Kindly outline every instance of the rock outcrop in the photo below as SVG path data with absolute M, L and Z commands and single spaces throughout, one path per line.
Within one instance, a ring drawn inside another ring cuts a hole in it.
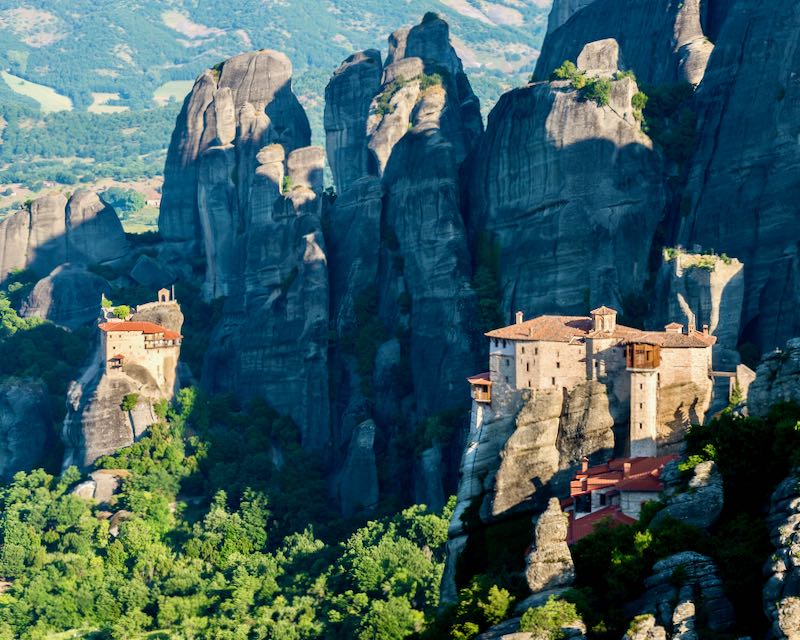
M 365 415 L 375 419 L 379 430 L 394 428 L 399 420 L 412 425 L 440 412 L 464 405 L 463 380 L 478 364 L 470 337 L 475 299 L 470 283 L 472 266 L 461 209 L 460 167 L 482 129 L 478 104 L 449 39 L 448 24 L 429 13 L 418 26 L 396 31 L 389 39 L 389 53 L 383 67 L 376 51 L 365 51 L 349 57 L 334 74 L 326 90 L 327 153 L 337 191 L 337 199 L 327 212 L 326 238 L 329 250 L 331 322 L 339 339 L 331 348 L 331 371 L 338 383 L 333 400 L 333 431 L 337 449 L 345 449 L 357 424 Z M 432 468 L 442 457 L 429 453 L 422 467 L 426 479 L 416 485 L 427 503 L 442 503 L 444 494 L 432 477 L 443 473 Z
M 22 303 L 20 314 L 25 317 L 36 317 L 46 319 L 66 328 L 73 329 L 92 323 L 97 317 L 97 306 L 101 296 L 110 294 L 110 286 L 103 278 L 79 266 L 68 263 L 56 268 L 47 276 L 38 281 L 29 295 Z
M 773 405 L 785 401 L 800 402 L 800 338 L 795 338 L 788 341 L 782 350 L 777 350 L 764 357 L 756 372 L 756 377 L 750 386 L 748 394 L 748 409 L 751 415 L 766 416 Z
M 702 631 L 700 622 L 697 618 L 697 607 L 702 603 L 704 624 L 710 632 L 722 632 L 730 630 L 735 624 L 733 608 L 724 593 L 721 580 L 713 560 L 696 552 L 681 552 L 658 561 L 653 568 L 653 575 L 645 580 L 646 591 L 632 608 L 640 614 L 632 625 L 633 635 L 627 637 L 663 638 L 662 631 L 666 630 L 667 637 L 688 639 Z M 652 616 L 652 621 L 645 616 Z
M 705 76 L 695 95 L 695 107 L 698 114 L 698 140 L 684 197 L 684 216 L 680 218 L 679 242 L 688 248 L 696 244 L 736 258 L 745 264 L 745 284 L 742 329 L 744 339 L 755 344 L 765 353 L 800 333 L 800 263 L 797 256 L 800 234 L 795 205 L 798 193 L 796 172 L 800 159 L 797 138 L 800 131 L 796 110 L 800 87 L 796 81 L 798 46 L 796 35 L 800 26 L 800 6 L 792 0 L 784 0 L 768 4 L 736 0 L 731 5 L 717 39 Z
M 28 379 L 8 378 L 0 382 L 0 478 L 8 481 L 16 472 L 30 470 L 40 464 L 45 453 L 46 442 L 54 427 L 50 409 L 50 397 L 44 384 L 40 381 Z
M 299 424 L 305 446 L 319 449 L 329 442 L 327 347 L 328 331 L 328 285 L 326 248 L 321 229 L 321 200 L 324 151 L 309 146 L 310 132 L 306 114 L 291 89 L 291 65 L 285 54 L 263 50 L 236 56 L 201 74 L 184 105 L 168 152 L 159 227 L 180 260 L 187 249 L 205 257 L 206 269 L 203 291 L 208 298 L 226 297 L 222 321 L 215 330 L 204 373 L 205 384 L 214 391 L 234 390 L 244 397 L 262 395 L 279 411 L 289 415 Z
M 650 85 L 668 84 L 686 82 L 696 85 L 702 80 L 713 46 L 710 40 L 704 34 L 701 21 L 704 3 L 699 0 L 676 2 L 669 0 L 654 0 L 648 3 L 636 0 L 570 0 L 566 2 L 555 2 L 550 17 L 551 23 L 536 66 L 535 78 L 544 80 L 565 60 L 574 61 L 587 43 L 612 37 L 619 43 L 625 68 L 634 70 L 639 79 Z
M 124 362 L 120 371 L 108 372 L 104 354 L 99 343 L 93 356 L 77 380 L 72 381 L 68 390 L 67 411 L 61 434 L 65 445 L 64 468 L 73 464 L 81 468 L 88 467 L 98 458 L 116 451 L 135 442 L 158 419 L 153 407 L 157 401 L 172 399 L 177 383 L 177 363 L 171 354 L 166 354 L 158 366 L 163 378 L 158 381 L 150 369 L 135 362 Z M 131 320 L 157 323 L 179 333 L 184 319 L 178 304 L 169 302 L 140 305 Z M 123 409 L 123 402 L 135 396 L 137 401 L 132 408 Z
M 31 269 L 40 277 L 44 277 L 66 262 L 81 265 L 109 262 L 124 257 L 128 248 L 123 229 L 115 211 L 101 200 L 96 193 L 78 189 L 68 200 L 62 193 L 55 193 L 35 198 L 26 207 L 2 220 L 0 224 L 0 278 L 5 278 L 10 272 L 20 269 Z
M 670 518 L 701 529 L 708 529 L 715 524 L 722 512 L 724 501 L 723 481 L 721 475 L 713 461 L 705 461 L 695 467 L 687 491 L 674 493 L 666 501 L 666 507 L 657 513 L 650 524 L 651 528 L 657 528 Z
M 800 632 L 800 545 L 800 479 L 796 475 L 792 475 L 779 485 L 772 496 L 768 522 L 771 532 L 771 539 L 776 550 L 763 569 L 767 580 L 763 593 L 764 612 L 772 625 L 770 632 L 770 638 L 797 638 Z
M 370 419 L 358 425 L 352 436 L 347 456 L 342 469 L 339 490 L 339 498 L 343 515 L 350 517 L 360 512 L 369 511 L 375 508 L 379 499 L 378 476 L 374 450 L 374 442 L 376 430 L 375 422 Z
M 643 131 L 631 104 L 638 85 L 629 77 L 611 81 L 607 107 L 586 99 L 566 81 L 532 83 L 504 94 L 490 114 L 488 127 L 472 162 L 469 217 L 474 236 L 490 239 L 500 250 L 500 283 L 506 316 L 519 309 L 532 316 L 544 313 L 583 313 L 604 303 L 624 310 L 627 298 L 640 290 L 649 276 L 648 262 L 654 235 L 665 208 L 662 160 Z M 610 41 L 590 46 L 584 59 L 592 66 L 613 59 L 614 47 Z M 608 67 L 591 75 L 611 76 Z M 577 15 L 605 3 L 599 0 Z
M 539 516 L 535 526 L 534 545 L 526 560 L 526 577 L 530 590 L 534 593 L 566 587 L 572 584 L 574 577 L 574 566 L 567 542 L 568 522 L 567 516 L 561 511 L 559 498 L 550 498 L 547 509 Z

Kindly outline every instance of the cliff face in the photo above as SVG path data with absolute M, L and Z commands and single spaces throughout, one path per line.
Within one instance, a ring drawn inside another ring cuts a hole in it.
M 625 69 L 633 69 L 639 79 L 653 85 L 686 82 L 697 84 L 702 80 L 706 65 L 713 46 L 703 32 L 701 21 L 704 3 L 699 0 L 676 2 L 672 0 L 654 0 L 648 3 L 637 0 L 570 0 L 554 3 L 547 34 L 534 74 L 538 80 L 544 80 L 565 60 L 575 61 L 586 43 L 613 37 L 619 44 Z M 564 24 L 566 16 L 569 24 Z
M 800 278 L 797 246 L 800 239 L 796 203 L 800 186 L 795 178 L 800 157 L 797 142 L 800 126 L 796 113 L 800 90 L 795 79 L 798 56 L 798 28 L 800 24 L 800 6 L 789 0 L 773 3 L 734 2 L 720 31 L 704 81 L 697 90 L 698 132 L 697 151 L 691 164 L 685 199 L 691 206 L 687 216 L 681 220 L 680 241 L 686 246 L 698 245 L 739 259 L 745 266 L 745 286 L 742 325 L 746 340 L 757 344 L 765 352 L 783 343 L 800 332 Z
M 18 471 L 32 469 L 41 463 L 44 455 L 47 438 L 53 427 L 52 417 L 50 413 L 50 401 L 46 387 L 41 381 L 26 379 L 6 379 L 0 383 L 0 477 L 7 480 Z
M 68 199 L 58 192 L 34 199 L 29 206 L 5 218 L 0 224 L 0 277 L 4 278 L 12 271 L 20 269 L 31 269 L 42 278 L 66 262 L 83 265 L 107 262 L 123 257 L 129 248 L 120 222 L 113 208 L 106 204 L 93 192 L 78 190 Z
M 533 83 L 503 95 L 489 117 L 489 124 L 473 161 L 470 185 L 470 218 L 475 234 L 488 236 L 500 249 L 500 281 L 506 317 L 519 308 L 532 315 L 559 312 L 583 313 L 604 303 L 623 308 L 624 297 L 640 291 L 648 276 L 648 259 L 655 230 L 662 216 L 665 202 L 661 159 L 635 117 L 630 101 L 638 89 L 632 78 L 613 80 L 607 107 L 585 99 L 566 81 Z M 612 40 L 588 47 L 584 64 L 593 76 L 610 77 L 617 68 L 617 46 Z M 588 11 L 601 2 L 596 2 L 583 11 Z
M 462 380 L 476 364 L 469 337 L 474 296 L 469 285 L 471 266 L 460 202 L 459 168 L 482 129 L 478 103 L 449 40 L 448 24 L 429 13 L 418 26 L 396 31 L 389 39 L 389 53 L 383 68 L 378 53 L 369 50 L 349 57 L 334 74 L 326 90 L 327 154 L 339 196 L 328 215 L 331 281 L 331 314 L 334 328 L 343 339 L 333 350 L 332 365 L 338 380 L 333 415 L 336 440 L 344 443 L 360 417 L 371 414 L 383 430 L 395 427 L 400 419 L 410 425 L 443 410 L 464 405 Z M 441 487 L 426 481 L 433 495 L 424 496 L 429 504 L 442 502 Z M 373 332 L 369 354 L 362 353 L 367 333 Z M 419 477 L 430 476 L 431 455 Z
M 310 131 L 305 113 L 291 90 L 291 64 L 284 54 L 264 50 L 237 56 L 202 74 L 184 103 L 168 154 L 159 227 L 180 261 L 187 250 L 205 258 L 206 268 L 203 290 L 208 298 L 226 297 L 222 321 L 216 329 L 204 376 L 211 390 L 235 390 L 243 396 L 263 395 L 276 409 L 293 417 L 302 429 L 304 444 L 317 449 L 328 442 L 328 405 L 327 348 L 328 302 L 327 257 L 320 227 L 323 150 L 309 147 Z

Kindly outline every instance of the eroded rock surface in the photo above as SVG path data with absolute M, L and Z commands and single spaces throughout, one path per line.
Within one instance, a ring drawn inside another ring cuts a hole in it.
M 535 527 L 534 546 L 527 558 L 526 578 L 530 589 L 533 593 L 569 586 L 574 581 L 574 566 L 567 542 L 568 520 L 566 514 L 562 513 L 558 498 L 550 498 L 547 509 L 539 516 Z
M 0 277 L 5 278 L 11 271 L 30 268 L 40 277 L 44 277 L 66 262 L 83 265 L 107 262 L 123 257 L 127 253 L 128 245 L 121 224 L 113 208 L 103 202 L 96 193 L 78 189 L 68 200 L 62 193 L 53 193 L 35 198 L 28 206 L 2 220 L 0 224 Z
M 763 601 L 764 611 L 771 623 L 770 638 L 796 638 L 800 633 L 800 562 L 797 557 L 800 549 L 800 478 L 793 474 L 778 486 L 772 496 L 768 524 L 770 528 L 772 542 L 776 550 L 764 567 L 764 573 L 767 579 L 763 592 Z
M 748 407 L 750 414 L 758 416 L 766 416 L 773 405 L 784 401 L 800 402 L 800 338 L 795 338 L 788 341 L 783 349 L 774 351 L 764 357 L 756 372 L 756 377 L 750 386 L 748 396 Z
M 613 37 L 619 44 L 623 60 L 634 70 L 638 78 L 651 85 L 685 82 L 697 84 L 702 80 L 713 45 L 703 32 L 701 21 L 703 9 L 701 0 L 688 0 L 681 2 L 662 0 L 643 2 L 636 0 L 596 0 L 588 2 L 581 0 L 555 3 L 551 15 L 552 25 L 548 25 L 548 33 L 536 66 L 535 77 L 543 81 L 565 60 L 575 61 L 586 43 Z M 563 24 L 559 24 L 564 16 L 572 16 Z
M 0 382 L 0 477 L 7 480 L 17 472 L 30 470 L 41 464 L 48 436 L 52 431 L 54 426 L 50 410 L 50 398 L 46 387 L 41 381 L 16 378 L 8 378 Z
M 665 204 L 661 159 L 635 117 L 631 101 L 638 88 L 630 77 L 612 81 L 608 107 L 581 98 L 568 81 L 539 82 L 505 93 L 490 114 L 488 126 L 472 165 L 470 189 L 470 220 L 474 234 L 491 238 L 500 248 L 501 287 L 504 311 L 509 315 L 520 308 L 530 315 L 549 313 L 582 313 L 602 304 L 623 308 L 621 299 L 641 289 L 647 277 L 651 244 Z M 605 3 L 599 0 L 583 11 Z M 595 55 L 586 58 L 596 65 Z
M 98 304 L 101 296 L 110 294 L 110 286 L 103 278 L 77 265 L 65 264 L 56 268 L 47 276 L 38 281 L 29 295 L 22 303 L 20 314 L 25 317 L 36 317 L 49 320 L 58 325 L 72 329 L 93 323 L 97 317 Z
M 713 461 L 705 461 L 695 467 L 687 491 L 676 493 L 667 499 L 667 506 L 654 517 L 651 526 L 656 528 L 670 517 L 689 525 L 703 529 L 709 529 L 717 520 L 721 514 L 724 504 L 723 478 Z
M 343 514 L 348 517 L 357 513 L 374 509 L 378 502 L 379 494 L 377 469 L 374 450 L 374 443 L 376 428 L 374 421 L 368 420 L 359 425 L 354 432 L 343 468 L 339 489 L 339 497 Z

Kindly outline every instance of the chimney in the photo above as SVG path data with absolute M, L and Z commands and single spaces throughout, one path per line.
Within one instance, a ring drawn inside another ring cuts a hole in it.
M 623 477 L 627 477 L 630 475 L 631 469 L 631 462 L 628 461 L 623 463 Z
M 522 311 L 517 311 L 516 314 L 516 324 L 522 324 L 523 322 L 524 316 Z
M 175 301 L 175 286 L 174 283 L 171 287 L 171 301 Z
M 587 456 L 583 456 L 581 459 L 581 472 L 585 474 L 588 470 L 589 466 L 589 460 Z
M 703 334 L 707 336 L 709 335 L 709 325 L 707 324 L 703 324 Z

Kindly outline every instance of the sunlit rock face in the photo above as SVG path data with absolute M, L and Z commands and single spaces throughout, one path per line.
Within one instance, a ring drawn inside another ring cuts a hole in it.
M 469 194 L 470 228 L 476 237 L 484 236 L 500 248 L 500 271 L 504 310 L 508 317 L 519 308 L 532 315 L 557 312 L 581 314 L 603 303 L 623 307 L 624 297 L 640 290 L 649 276 L 648 261 L 656 228 L 663 215 L 665 195 L 662 183 L 663 161 L 634 114 L 631 101 L 638 88 L 630 77 L 612 80 L 606 107 L 584 99 L 567 81 L 541 82 L 513 90 L 502 96 L 490 115 L 487 130 L 472 161 Z M 588 46 L 581 56 L 583 63 L 593 68 L 590 75 L 611 77 L 610 63 L 618 56 L 613 40 Z

